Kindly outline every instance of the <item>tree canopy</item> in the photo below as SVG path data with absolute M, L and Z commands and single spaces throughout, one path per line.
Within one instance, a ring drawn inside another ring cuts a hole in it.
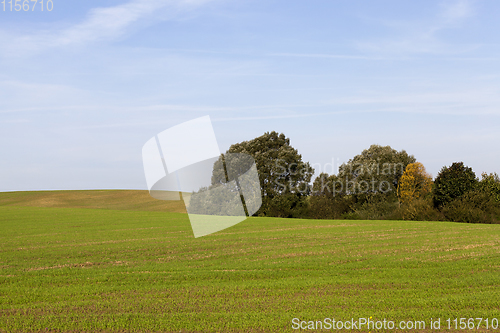
M 338 178 L 344 182 L 344 191 L 349 194 L 364 197 L 380 194 L 395 193 L 400 178 L 409 164 L 416 162 L 415 156 L 407 154 L 404 150 L 398 151 L 388 146 L 372 145 L 367 149 L 363 150 L 361 154 L 357 155 L 339 167 L 339 171 Z
M 422 163 L 416 162 L 416 158 L 403 150 L 399 151 L 388 146 L 372 145 L 340 166 L 337 174 L 320 173 L 311 186 L 311 179 L 314 171 L 310 164 L 303 161 L 297 149 L 291 146 L 289 137 L 273 131 L 251 140 L 232 145 L 216 164 L 212 178 L 212 187 L 222 186 L 248 169 L 253 162 L 245 161 L 243 156 L 251 155 L 256 163 L 259 181 L 256 187 L 255 196 L 262 194 L 262 205 L 255 215 L 266 216 L 304 218 L 389 219 L 426 220 L 436 221 L 441 220 L 487 223 L 498 223 L 500 219 L 500 177 L 496 174 L 484 174 L 479 182 L 471 168 L 464 166 L 462 162 L 454 163 L 449 167 L 443 167 L 434 182 Z M 220 201 L 202 200 L 207 204 L 201 208 L 210 210 L 214 207 L 222 207 L 230 201 L 222 196 Z M 222 162 L 225 158 L 225 166 L 234 164 L 238 168 L 222 168 Z M 235 192 L 239 186 L 236 180 Z
M 460 197 L 469 191 L 475 188 L 478 182 L 475 174 L 471 168 L 464 165 L 463 162 L 455 162 L 449 167 L 444 167 L 441 169 L 434 182 L 433 198 L 435 207 L 439 208 L 456 198 Z
M 245 153 L 251 155 L 255 160 L 259 176 L 260 184 L 263 197 L 263 205 L 260 214 L 278 208 L 273 206 L 273 200 L 275 197 L 274 204 L 282 206 L 285 205 L 297 206 L 297 197 L 309 194 L 310 190 L 310 183 L 314 170 L 308 162 L 303 162 L 302 158 L 297 149 L 293 148 L 290 143 L 290 139 L 283 134 L 272 131 L 264 134 L 254 139 L 231 145 L 226 153 Z M 279 213 L 280 216 L 288 214 L 283 213 Z
M 432 177 L 427 173 L 423 164 L 419 162 L 409 164 L 406 168 L 405 171 L 401 177 L 398 186 L 398 196 L 402 204 L 407 204 L 414 200 L 424 196 L 428 194 L 432 191 Z

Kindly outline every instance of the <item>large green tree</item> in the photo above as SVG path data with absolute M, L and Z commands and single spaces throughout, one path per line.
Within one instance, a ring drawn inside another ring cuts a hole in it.
M 367 204 L 372 205 L 372 210 L 380 209 L 384 210 L 395 208 L 392 204 L 397 200 L 396 189 L 403 173 L 408 165 L 415 162 L 415 158 L 404 151 L 398 151 L 388 146 L 373 145 L 339 167 L 339 173 L 335 175 L 320 174 L 314 181 L 312 195 L 310 199 L 311 215 L 317 218 L 338 218 L 346 213 L 350 213 L 365 209 Z
M 363 150 L 361 154 L 357 155 L 339 167 L 338 179 L 342 182 L 342 188 L 344 193 L 349 194 L 357 198 L 357 201 L 365 201 L 370 198 L 375 196 L 388 195 L 395 197 L 397 188 L 400 178 L 409 164 L 416 162 L 415 156 L 409 154 L 404 150 L 398 151 L 388 146 L 372 145 L 367 149 Z
M 292 210 L 301 204 L 300 199 L 310 193 L 310 183 L 314 170 L 308 162 L 303 162 L 302 157 L 297 150 L 290 145 L 290 139 L 283 134 L 272 131 L 264 134 L 254 139 L 231 145 L 226 153 L 245 153 L 251 155 L 255 160 L 257 167 L 263 199 L 263 205 L 257 214 L 264 215 L 282 216 L 284 217 L 293 216 Z
M 440 208 L 455 199 L 474 189 L 477 185 L 478 181 L 475 174 L 471 168 L 464 165 L 463 162 L 455 162 L 449 167 L 443 167 L 438 174 L 434 182 L 433 196 L 434 206 Z

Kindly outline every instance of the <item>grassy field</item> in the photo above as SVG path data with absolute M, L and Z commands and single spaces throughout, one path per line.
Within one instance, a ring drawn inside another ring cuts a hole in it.
M 251 218 L 233 227 L 211 235 L 194 239 L 186 213 L 161 212 L 153 199 L 148 201 L 140 191 L 63 191 L 59 192 L 0 193 L 0 332 L 295 332 L 291 320 L 313 321 L 331 318 L 344 321 L 361 318 L 400 321 L 425 321 L 426 329 L 415 329 L 410 332 L 462 331 L 458 329 L 447 330 L 446 319 L 471 318 L 500 319 L 500 225 L 487 225 L 434 222 L 321 220 L 303 220 L 268 218 Z M 430 319 L 441 318 L 441 330 L 429 328 Z M 494 332 L 499 330 L 485 330 L 485 321 L 478 331 Z M 171 211 L 183 206 L 173 202 Z M 365 328 L 351 331 L 376 332 Z M 127 202 L 133 197 L 145 200 Z
M 150 211 L 186 213 L 185 204 L 181 201 L 163 201 L 152 198 L 147 191 L 133 190 L 91 190 L 89 191 L 39 191 L 17 192 L 0 192 L 0 206 L 17 206 L 40 207 L 69 208 L 90 208 L 120 210 L 129 210 Z

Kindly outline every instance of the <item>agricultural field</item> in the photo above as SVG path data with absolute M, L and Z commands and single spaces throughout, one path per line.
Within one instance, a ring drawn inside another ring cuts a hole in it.
M 149 198 L 146 191 L 58 191 L 54 192 L 20 192 L 0 193 L 0 332 L 294 332 L 308 330 L 295 329 L 326 318 L 347 321 L 369 318 L 373 321 L 415 322 L 424 321 L 426 325 L 406 332 L 471 332 L 460 328 L 460 318 L 484 318 L 476 332 L 500 332 L 500 225 L 435 222 L 252 218 L 220 232 L 195 239 L 181 202 L 163 202 Z M 395 331 L 390 329 L 370 329 L 336 330 L 355 332 Z M 441 320 L 441 329 L 430 328 L 430 321 Z

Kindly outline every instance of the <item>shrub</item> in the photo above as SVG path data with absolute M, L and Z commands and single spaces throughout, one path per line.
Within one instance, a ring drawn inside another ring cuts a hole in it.
M 308 197 L 301 195 L 290 193 L 276 196 L 272 198 L 265 200 L 265 216 L 279 217 L 284 218 L 304 218 L 308 217 L 309 213 L 309 208 Z
M 400 218 L 405 220 L 420 221 L 440 221 L 445 219 L 443 214 L 434 208 L 432 198 L 427 197 L 415 199 L 408 203 L 401 205 L 398 209 L 395 215 Z
M 444 206 L 441 210 L 447 220 L 456 222 L 477 223 L 500 223 L 500 204 L 488 193 L 477 189 L 467 193 L 461 197 L 455 199 Z
M 478 185 L 478 189 L 483 192 L 486 193 L 492 197 L 496 202 L 500 202 L 500 177 L 495 173 L 488 174 L 486 173 L 482 173 L 482 178 Z
M 378 200 L 374 198 L 370 198 L 372 199 L 363 203 L 357 208 L 354 211 L 358 219 L 369 220 L 397 219 L 398 219 L 395 213 L 399 206 L 397 201 L 394 197 L 392 200 L 383 200 L 386 198 L 381 198 Z
M 309 198 L 310 208 L 310 218 L 327 219 L 336 219 L 341 218 L 343 214 L 352 211 L 352 206 L 354 202 L 354 196 L 345 194 L 342 190 L 342 186 L 337 176 L 335 175 L 329 175 L 325 173 L 321 173 L 315 180 L 313 184 L 312 194 Z
M 342 218 L 342 215 L 352 211 L 352 207 L 353 201 L 352 197 L 347 195 L 339 195 L 334 196 L 326 194 L 321 194 L 319 195 L 313 195 L 309 197 L 310 209 L 310 217 L 318 219 L 335 219 Z

